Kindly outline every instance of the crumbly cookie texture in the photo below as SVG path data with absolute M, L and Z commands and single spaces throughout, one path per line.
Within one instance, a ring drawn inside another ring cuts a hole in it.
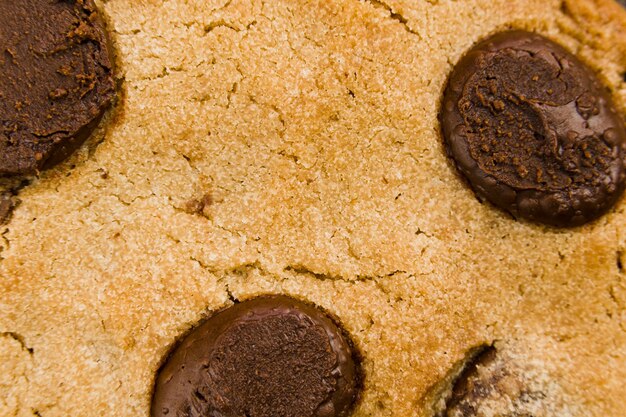
M 364 389 L 354 416 L 430 416 L 436 414 L 473 348 L 494 343 L 521 382 L 545 394 L 546 408 L 565 416 L 620 416 L 626 408 L 626 206 L 623 201 L 600 220 L 576 229 L 556 230 L 513 219 L 475 198 L 445 155 L 437 118 L 443 89 L 454 64 L 476 42 L 497 31 L 512 28 L 536 31 L 558 42 L 590 66 L 611 93 L 622 116 L 626 115 L 626 12 L 610 0 L 409 0 L 283 0 L 279 1 L 211 0 L 111 0 L 101 3 L 116 49 L 123 94 L 99 147 L 87 147 L 21 190 L 12 218 L 0 230 L 0 416 L 148 416 L 156 370 L 177 338 L 211 311 L 260 294 L 281 293 L 313 302 L 339 319 L 363 355 Z

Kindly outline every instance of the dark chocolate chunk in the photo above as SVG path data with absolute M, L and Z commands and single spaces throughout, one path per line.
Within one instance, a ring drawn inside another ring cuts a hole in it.
M 349 415 L 357 397 L 360 384 L 358 366 L 351 343 L 336 324 L 319 309 L 284 295 L 258 298 L 237 304 L 210 317 L 187 335 L 172 352 L 160 370 L 156 379 L 151 411 L 152 417 L 198 417 L 202 416 L 239 417 L 332 417 Z
M 549 398 L 546 393 L 538 389 L 541 383 L 528 381 L 505 359 L 499 355 L 498 351 L 493 346 L 487 346 L 478 351 L 454 383 L 451 396 L 446 403 L 446 407 L 438 417 L 475 417 L 487 415 L 492 415 L 502 417 L 540 417 L 533 411 L 542 410 L 541 415 L 561 415 L 560 406 L 553 404 L 553 398 Z
M 0 175 L 31 174 L 60 162 L 77 148 L 92 132 L 111 103 L 115 93 L 115 83 L 113 78 L 108 40 L 103 21 L 100 17 L 92 0 L 76 0 L 54 1 L 30 0 L 10 1 L 0 1 L 0 114 Z
M 448 152 L 478 195 L 515 216 L 550 225 L 563 227 L 581 225 L 602 215 L 618 200 L 625 187 L 626 130 L 609 97 L 594 74 L 573 55 L 557 44 L 539 35 L 521 31 L 511 31 L 495 35 L 473 47 L 454 68 L 444 95 L 441 117 L 442 128 Z
M 494 369 L 488 369 L 493 365 L 496 355 L 496 349 L 490 346 L 487 346 L 480 350 L 459 376 L 455 382 L 451 396 L 447 402 L 445 417 L 451 417 L 458 415 L 465 417 L 469 417 L 477 414 L 480 400 L 486 398 L 495 387 L 494 383 L 502 376 L 503 372 L 502 368 Z M 482 373 L 486 376 L 481 377 L 479 373 L 480 367 L 490 371 Z

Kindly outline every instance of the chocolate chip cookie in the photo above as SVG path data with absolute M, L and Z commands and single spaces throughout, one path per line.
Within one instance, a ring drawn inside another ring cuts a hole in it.
M 33 87 L 43 118 L 33 119 L 4 99 L 14 125 L 2 124 L 22 146 L 8 174 L 38 173 L 15 194 L 0 199 L 0 415 L 37 416 L 426 416 L 621 416 L 626 408 L 626 235 L 623 190 L 623 125 L 626 115 L 626 11 L 614 0 L 276 0 L 95 1 L 16 2 L 0 1 L 0 9 L 55 10 L 59 15 L 29 17 L 30 27 L 1 32 L 0 43 L 16 36 L 22 52 L 54 71 Z M 59 147 L 99 115 L 114 91 L 104 50 L 113 51 L 114 77 L 120 80 L 115 118 L 103 118 L 103 140 L 95 147 L 69 155 L 67 162 L 46 168 Z M 67 77 L 47 65 L 57 58 L 34 48 L 48 22 L 55 22 L 62 57 L 73 65 Z M 0 84 L 14 92 L 25 77 L 17 73 Z M 11 54 L 3 52 L 2 65 L 14 65 Z M 49 140 L 30 133 L 54 133 Z

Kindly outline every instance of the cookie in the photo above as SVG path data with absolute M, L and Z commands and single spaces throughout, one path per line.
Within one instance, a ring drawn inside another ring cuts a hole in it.
M 104 25 L 92 0 L 53 2 L 32 0 L 16 2 L 1 2 L 0 7 L 0 68 L 3 75 L 0 79 L 0 114 L 1 120 L 0 141 L 0 175 L 33 174 L 62 160 L 74 151 L 92 132 L 110 105 L 115 94 L 115 85 L 112 73 L 111 54 Z
M 111 0 L 96 3 L 115 51 L 115 76 L 121 81 L 114 117 L 104 120 L 102 142 L 45 171 L 2 199 L 4 210 L 14 210 L 0 230 L 0 416 L 150 416 L 168 366 L 197 330 L 213 328 L 214 318 L 271 297 L 288 297 L 330 317 L 358 358 L 358 398 L 346 414 L 352 417 L 495 415 L 621 416 L 626 408 L 626 315 L 626 210 L 621 196 L 594 219 L 574 227 L 556 227 L 512 216 L 475 193 L 449 157 L 440 117 L 448 81 L 464 57 L 482 41 L 515 30 L 546 38 L 576 58 L 610 99 L 622 123 L 626 117 L 626 11 L 614 0 L 468 0 L 462 1 L 256 0 Z M 216 389 L 241 410 L 250 405 L 250 393 L 238 383 L 252 366 L 237 368 L 237 379 L 225 380 L 221 367 Z M 316 387 L 313 399 L 297 406 L 311 410 L 326 389 L 321 375 L 289 390 L 292 400 L 305 385 Z M 303 337 L 317 334 L 319 343 L 285 356 L 294 364 L 326 345 L 314 326 Z M 204 339 L 201 350 L 207 355 L 217 339 Z M 275 379 L 258 390 L 270 399 Z M 246 346 L 234 344 L 241 356 Z M 208 386 L 197 384 L 202 396 Z
M 212 316 L 190 333 L 172 353 L 160 371 L 156 383 L 151 416 L 181 415 L 264 416 L 317 416 L 324 417 L 347 416 L 357 397 L 359 381 L 357 364 L 350 344 L 337 326 L 322 312 L 299 301 L 285 297 L 277 296 L 256 299 L 237 304 Z
M 594 75 L 575 57 L 557 44 L 541 36 L 521 31 L 511 31 L 496 34 L 473 47 L 454 69 L 444 96 L 441 119 L 448 150 L 459 168 L 479 195 L 514 215 L 556 226 L 576 226 L 595 219 L 611 208 L 624 191 L 626 177 L 624 163 L 626 148 L 626 129 L 610 98 Z

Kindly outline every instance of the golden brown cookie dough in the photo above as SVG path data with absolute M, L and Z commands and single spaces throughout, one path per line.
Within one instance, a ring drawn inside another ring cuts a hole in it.
M 480 346 L 495 345 L 511 375 L 545 395 L 542 404 L 567 416 L 620 416 L 626 408 L 626 251 L 626 216 L 623 198 L 600 219 L 575 229 L 555 230 L 519 221 L 476 199 L 446 156 L 437 116 L 446 81 L 455 64 L 473 44 L 500 30 L 515 29 L 534 31 L 555 41 L 591 67 L 611 96 L 621 117 L 626 117 L 626 13 L 614 0 L 395 0 L 379 1 L 112 0 L 97 3 L 106 18 L 124 83 L 118 114 L 108 124 L 104 141 L 93 151 L 76 154 L 23 189 L 11 219 L 0 231 L 0 416 L 148 416 L 156 372 L 177 339 L 213 311 L 262 294 L 285 294 L 320 306 L 339 320 L 363 356 L 364 388 L 353 416 L 431 416 L 441 411 L 461 370 Z

